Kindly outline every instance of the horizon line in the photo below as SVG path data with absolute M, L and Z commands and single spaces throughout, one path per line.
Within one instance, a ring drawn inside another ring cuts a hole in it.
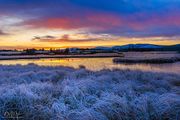
M 106 45 L 102 46 L 104 45 L 100 46 L 69 46 L 55 47 L 30 47 L 20 46 L 16 47 L 12 46 L 0 46 L 0 50 L 20 50 L 33 49 L 37 49 L 38 50 L 43 49 L 48 50 L 53 49 L 57 50 L 55 49 L 60 49 L 75 48 L 83 48 L 81 49 L 85 48 L 84 49 L 88 48 L 103 47 L 107 47 L 122 46 L 129 45 L 144 44 L 154 45 L 161 46 L 170 46 L 179 45 L 180 43 L 176 44 L 168 44 L 170 45 L 162 44 L 157 44 L 143 43 L 139 43 L 131 44 L 132 43 L 128 44 L 116 45 Z M 3 47 L 5 48 L 2 48 Z

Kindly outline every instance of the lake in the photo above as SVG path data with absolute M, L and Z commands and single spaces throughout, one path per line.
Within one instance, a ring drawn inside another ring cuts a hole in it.
M 13 60 L 4 60 L 0 61 L 0 64 L 5 65 L 13 65 L 18 64 L 25 65 L 31 63 L 32 63 L 43 66 L 67 66 L 77 68 L 81 65 L 85 66 L 87 69 L 95 71 L 103 69 L 114 69 L 112 68 L 129 69 L 134 70 L 136 69 L 144 71 L 162 72 L 171 73 L 180 73 L 180 62 L 164 64 L 127 64 L 123 63 L 119 64 L 113 63 L 113 58 L 62 58 L 53 58 L 51 59 L 37 59 Z

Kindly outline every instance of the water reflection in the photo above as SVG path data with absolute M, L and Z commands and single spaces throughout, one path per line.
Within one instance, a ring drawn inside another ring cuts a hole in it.
M 77 68 L 81 65 L 85 66 L 87 69 L 95 71 L 97 70 L 106 69 L 120 68 L 123 69 L 133 69 L 133 70 L 137 69 L 145 71 L 150 71 L 172 73 L 180 73 L 180 62 L 167 64 L 116 64 L 112 62 L 113 58 L 74 58 L 66 59 L 68 58 L 60 59 L 52 58 L 54 59 L 41 59 L 31 60 L 33 59 L 25 60 L 8 60 L 0 61 L 0 64 L 5 65 L 13 65 L 18 64 L 25 65 L 31 63 L 32 63 L 43 66 L 67 66 Z

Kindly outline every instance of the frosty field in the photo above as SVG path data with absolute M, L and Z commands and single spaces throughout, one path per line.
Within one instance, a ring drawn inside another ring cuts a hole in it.
M 110 70 L 106 69 L 98 71 L 92 71 L 88 70 L 82 66 L 78 69 L 76 69 L 69 67 L 50 67 L 40 66 L 33 64 L 26 65 L 0 65 L 0 77 L 1 75 L 0 84 L 0 115 L 1 119 L 9 117 L 6 113 L 17 113 L 19 118 L 25 120 L 76 120 L 179 120 L 180 116 L 180 75 L 176 73 L 166 73 L 123 69 L 114 69 Z

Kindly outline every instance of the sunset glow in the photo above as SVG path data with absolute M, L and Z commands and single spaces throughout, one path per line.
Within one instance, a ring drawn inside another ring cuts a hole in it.
M 37 48 L 55 48 L 78 47 L 110 46 L 129 44 L 144 43 L 163 45 L 167 45 L 180 44 L 180 1 L 176 0 L 138 0 L 134 1 L 126 0 L 114 0 L 113 2 L 110 0 L 97 0 L 99 1 L 91 0 L 43 0 L 0 0 L 0 49 L 14 49 Z

